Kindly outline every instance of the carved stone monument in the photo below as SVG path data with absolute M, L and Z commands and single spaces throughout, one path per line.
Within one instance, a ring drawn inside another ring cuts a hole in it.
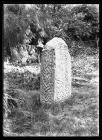
M 43 52 L 42 50 L 41 63 L 41 74 L 40 87 L 40 91 L 41 93 L 40 98 L 41 102 L 48 103 L 61 102 L 68 98 L 71 94 L 71 58 L 68 49 L 68 47 L 64 40 L 63 40 L 60 38 L 56 37 L 54 38 L 48 42 L 47 43 L 44 47 Z

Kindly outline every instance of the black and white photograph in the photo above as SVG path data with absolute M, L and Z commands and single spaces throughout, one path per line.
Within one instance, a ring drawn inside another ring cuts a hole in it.
M 34 136 L 41 137 L 60 137 L 72 137 L 99 136 L 99 4 L 28 4 L 15 4 L 3 4 L 3 43 L 2 47 L 3 51 L 3 99 L 2 97 L 3 105 L 2 109 L 3 111 L 3 123 L 2 128 L 4 137 L 36 137 Z

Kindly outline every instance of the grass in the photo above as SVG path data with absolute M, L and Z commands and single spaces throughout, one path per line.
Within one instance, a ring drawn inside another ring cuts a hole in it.
M 39 89 L 40 87 L 39 85 L 40 77 L 39 75 L 37 76 L 29 72 L 23 73 L 13 72 L 5 73 L 4 76 L 4 94 L 6 93 L 10 97 L 8 106 L 10 111 L 9 110 L 8 115 L 6 119 L 4 119 L 4 136 L 98 136 L 99 134 L 98 118 L 99 118 L 98 112 L 99 108 L 98 103 L 98 83 L 93 80 L 94 79 L 98 77 L 98 75 L 92 73 L 98 71 L 98 58 L 94 56 L 88 56 L 82 55 L 79 57 L 75 57 L 77 58 L 72 57 L 72 96 L 62 103 L 58 104 L 48 105 L 50 104 L 41 104 L 40 101 L 40 93 Z M 7 85 L 8 82 L 8 87 Z

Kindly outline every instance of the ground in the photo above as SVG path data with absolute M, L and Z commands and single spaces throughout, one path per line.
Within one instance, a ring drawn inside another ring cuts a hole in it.
M 8 66 L 4 65 L 4 95 L 10 95 L 8 96 L 13 98 L 13 100 L 17 103 L 13 103 L 9 101 L 9 112 L 7 118 L 4 118 L 4 136 L 98 136 L 99 134 L 99 120 L 98 122 L 99 116 L 99 86 L 99 67 L 98 65 L 99 59 L 97 55 L 91 56 L 81 55 L 77 57 L 72 57 L 72 93 L 71 97 L 64 102 L 59 105 L 60 107 L 57 106 L 53 108 L 52 106 L 44 104 L 40 104 L 39 97 L 40 91 L 39 93 L 39 88 L 40 66 L 35 66 L 35 65 L 28 67 L 16 68 L 13 67 L 15 66 Z

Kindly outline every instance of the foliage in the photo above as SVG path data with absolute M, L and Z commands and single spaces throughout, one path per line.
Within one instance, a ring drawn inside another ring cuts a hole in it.
M 99 18 L 97 10 L 95 6 L 81 5 L 82 6 L 78 6 L 71 9 L 71 14 L 72 16 L 70 20 L 68 20 L 67 25 L 67 31 L 66 29 L 67 34 L 72 36 L 73 39 L 78 40 L 76 39 L 80 40 L 80 39 L 84 41 L 85 40 L 91 40 L 89 39 L 93 40 L 97 37 L 95 36 L 98 36 L 99 29 L 98 24 L 99 24 L 98 21 L 99 23 L 98 19 L 99 21 L 98 17 Z
M 95 6 L 91 5 L 83 5 L 74 7 L 70 10 L 66 8 L 64 8 L 64 6 L 60 4 L 52 4 L 50 5 L 42 5 L 41 9 L 40 7 L 39 10 L 39 18 L 38 18 L 41 24 L 41 27 L 44 28 L 45 33 L 49 36 L 49 39 L 51 39 L 55 36 L 61 37 L 62 38 L 67 42 L 71 40 L 76 40 L 76 41 L 80 40 L 84 41 L 87 40 L 92 40 L 97 39 L 99 27 L 98 28 L 99 17 L 98 12 Z M 40 14 L 41 13 L 43 14 Z
M 43 44 L 45 45 L 47 41 L 51 39 L 56 36 L 64 39 L 68 45 L 72 43 L 70 42 L 77 41 L 86 41 L 95 40 L 98 46 L 99 22 L 99 12 L 95 6 L 96 5 L 90 5 L 84 4 L 69 8 L 68 5 L 60 4 L 33 4 L 31 8 L 27 9 L 26 10 L 24 5 L 16 4 L 9 4 L 6 6 L 4 6 L 4 51 L 5 49 L 10 56 L 10 48 L 14 47 L 19 43 L 24 44 L 24 40 L 28 40 L 28 44 L 31 45 L 35 45 L 35 47 L 38 43 L 38 40 L 41 39 Z M 27 35 L 26 33 L 28 29 L 29 28 L 30 32 L 31 33 Z
M 15 4 L 11 4 L 11 5 L 4 6 L 4 49 L 7 49 L 8 50 L 7 55 L 11 55 L 10 53 L 10 49 L 13 47 L 17 47 L 15 46 L 19 43 L 22 43 L 24 38 L 23 35 L 24 37 L 24 33 L 28 26 L 29 21 L 28 20 L 24 5 Z

